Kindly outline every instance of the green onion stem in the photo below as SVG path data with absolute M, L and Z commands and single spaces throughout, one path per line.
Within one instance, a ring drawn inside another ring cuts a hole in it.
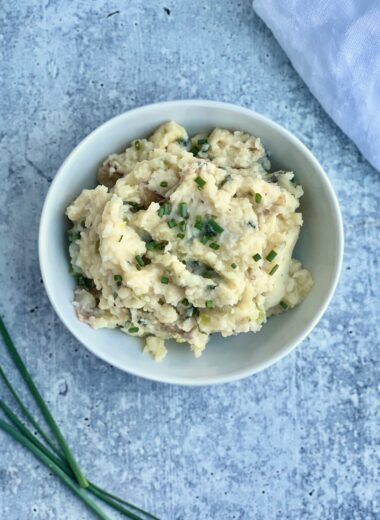
M 64 438 L 60 430 L 42 397 L 34 383 L 31 376 L 21 358 L 9 335 L 1 317 L 0 318 L 0 331 L 9 354 L 32 394 L 41 412 L 63 451 L 65 457 L 73 472 L 80 486 L 84 488 L 88 486 L 88 483 Z
M 10 425 L 5 420 L 0 419 L 0 429 L 7 433 L 17 442 L 30 450 L 36 458 L 40 460 L 44 464 L 64 482 L 101 520 L 111 520 L 111 518 L 105 513 L 102 510 L 87 494 L 85 490 L 68 476 L 66 472 L 60 468 L 58 464 L 57 464 L 31 441 L 17 430 L 17 429 Z

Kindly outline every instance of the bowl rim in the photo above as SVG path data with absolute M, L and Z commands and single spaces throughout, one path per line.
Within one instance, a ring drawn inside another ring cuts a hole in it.
M 45 198 L 40 218 L 38 237 L 38 253 L 40 270 L 44 286 L 50 302 L 62 323 L 85 348 L 94 355 L 109 364 L 125 372 L 151 381 L 188 386 L 203 386 L 237 381 L 258 373 L 273 365 L 289 354 L 293 350 L 305 339 L 320 321 L 332 299 L 338 284 L 342 267 L 344 250 L 344 233 L 343 222 L 338 200 L 329 177 L 317 159 L 302 141 L 287 129 L 269 118 L 253 110 L 230 103 L 200 99 L 187 99 L 153 103 L 128 110 L 109 119 L 97 127 L 81 140 L 69 154 L 58 169 L 49 188 Z M 307 328 L 302 329 L 288 346 L 256 365 L 242 368 L 228 374 L 207 376 L 197 379 L 174 375 L 160 377 L 159 369 L 155 375 L 148 375 L 142 370 L 127 367 L 116 361 L 111 361 L 103 354 L 95 351 L 80 339 L 62 312 L 53 292 L 52 287 L 48 285 L 45 269 L 46 260 L 44 253 L 48 209 L 50 205 L 50 200 L 53 196 L 55 183 L 68 162 L 72 160 L 93 137 L 114 123 L 138 112 L 142 115 L 157 107 L 161 107 L 192 106 L 201 107 L 211 107 L 225 109 L 253 118 L 273 128 L 286 139 L 303 152 L 310 163 L 319 171 L 320 177 L 329 195 L 338 232 L 336 245 L 337 259 L 333 268 L 333 282 L 319 305 L 319 309 Z

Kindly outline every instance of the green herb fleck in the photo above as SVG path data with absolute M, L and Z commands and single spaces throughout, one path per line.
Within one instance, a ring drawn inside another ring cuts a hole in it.
M 199 215 L 197 215 L 195 221 L 194 227 L 200 230 L 204 229 L 203 228 L 203 224 L 202 217 Z
M 255 262 L 257 262 L 261 259 L 261 255 L 257 253 L 254 255 L 253 254 L 253 258 Z
M 287 310 L 289 307 L 289 305 L 284 301 L 280 301 L 280 306 L 285 310 Z
M 137 263 L 140 267 L 144 267 L 145 265 L 145 263 L 143 259 L 140 255 L 136 255 L 138 256 L 135 256 L 135 259 Z
M 179 205 L 179 214 L 180 214 L 182 218 L 186 218 L 188 215 L 188 210 L 187 203 L 183 202 L 182 201 Z
M 207 308 L 211 309 L 215 307 L 214 301 L 212 300 L 208 300 L 205 302 L 206 308 Z
M 271 270 L 269 273 L 270 277 L 271 276 L 276 272 L 279 267 L 279 266 L 277 263 Z
M 179 228 L 181 232 L 184 232 L 186 229 L 187 225 L 185 221 L 181 221 L 178 225 Z
M 220 245 L 214 242 L 213 242 L 209 244 L 209 247 L 215 250 L 218 250 L 220 247 Z
M 75 274 L 74 276 L 79 287 L 87 289 L 91 289 L 95 287 L 94 283 L 92 279 L 88 278 L 81 274 Z
M 199 189 L 201 189 L 206 185 L 206 181 L 201 177 L 199 176 L 195 178 L 195 182 L 198 186 Z
M 185 234 L 181 232 L 182 233 L 178 233 L 177 235 L 177 239 L 178 238 L 181 240 L 185 238 Z
M 255 202 L 257 203 L 261 203 L 262 199 L 262 195 L 260 193 L 256 193 L 255 196 Z
M 161 279 L 161 283 L 164 284 L 168 284 L 169 282 L 169 278 L 166 276 L 162 276 Z
M 208 144 L 208 140 L 205 138 L 200 138 L 202 139 L 198 139 L 198 145 L 202 145 L 201 146 L 205 144 Z
M 189 300 L 187 298 L 183 298 L 185 299 L 182 299 L 181 303 L 185 306 L 188 306 L 189 304 Z
M 80 239 L 81 238 L 81 234 L 78 230 L 78 232 L 73 232 L 71 229 L 68 233 L 68 236 L 69 242 L 72 242 Z
M 160 186 L 164 188 L 166 188 L 168 186 L 168 182 L 166 181 L 162 181 L 161 183 L 160 181 Z
M 208 224 L 212 229 L 214 231 L 219 234 L 223 232 L 224 230 L 224 228 L 219 225 L 214 219 L 210 219 L 208 222 Z
M 115 275 L 114 276 L 114 280 L 119 288 L 122 284 L 122 276 L 118 274 L 117 274 Z
M 226 183 L 232 179 L 232 176 L 229 174 L 225 176 L 225 177 L 220 184 L 220 187 L 223 187 Z
M 141 144 L 139 140 L 135 140 L 134 145 L 135 149 L 138 150 L 141 148 Z
M 148 251 L 152 251 L 156 249 L 157 245 L 155 241 L 151 241 L 147 243 L 146 244 L 146 248 Z
M 237 264 L 236 263 L 232 263 L 231 266 L 232 269 L 236 269 L 237 268 Z
M 200 149 L 198 146 L 192 146 L 191 150 L 190 148 L 190 154 L 191 152 L 194 156 L 198 156 Z
M 277 252 L 275 250 L 271 250 L 266 257 L 266 260 L 270 262 L 272 262 L 277 255 Z
M 135 326 L 131 327 L 128 330 L 129 333 L 133 334 L 138 332 L 139 331 L 139 327 Z
M 170 219 L 167 224 L 168 224 L 169 229 L 170 228 L 175 228 L 173 227 L 177 226 L 177 223 L 175 219 Z

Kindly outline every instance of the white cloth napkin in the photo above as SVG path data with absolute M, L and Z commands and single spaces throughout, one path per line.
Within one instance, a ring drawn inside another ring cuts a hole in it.
M 327 112 L 340 127 L 356 144 L 363 154 L 376 169 L 380 170 L 380 0 L 253 0 L 253 7 L 270 29 L 290 59 L 294 67 Z

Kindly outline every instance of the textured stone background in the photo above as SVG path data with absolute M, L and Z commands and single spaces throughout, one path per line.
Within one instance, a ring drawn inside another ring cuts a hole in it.
M 250 0 L 176 2 L 172 0 L 88 1 L 4 1 L 0 13 L 1 48 L 0 90 L 0 169 L 1 297 L 0 310 L 30 368 L 87 472 L 101 483 L 169 520 L 380 519 L 379 466 L 379 356 L 379 230 L 380 174 L 373 170 L 324 112 L 303 84 L 268 30 L 253 13 Z M 260 111 L 289 128 L 309 146 L 326 169 L 336 189 L 343 211 L 346 236 L 345 263 L 338 291 L 322 322 L 298 349 L 270 370 L 238 383 L 208 388 L 184 388 L 153 383 L 124 374 L 89 355 L 61 325 L 49 304 L 41 282 L 37 254 L 37 230 L 42 203 L 57 168 L 76 143 L 106 119 L 131 108 L 151 102 L 179 98 L 204 98 L 228 101 Z M 0 518 L 10 520 L 79 520 L 93 518 L 74 497 L 26 452 L 0 433 Z

